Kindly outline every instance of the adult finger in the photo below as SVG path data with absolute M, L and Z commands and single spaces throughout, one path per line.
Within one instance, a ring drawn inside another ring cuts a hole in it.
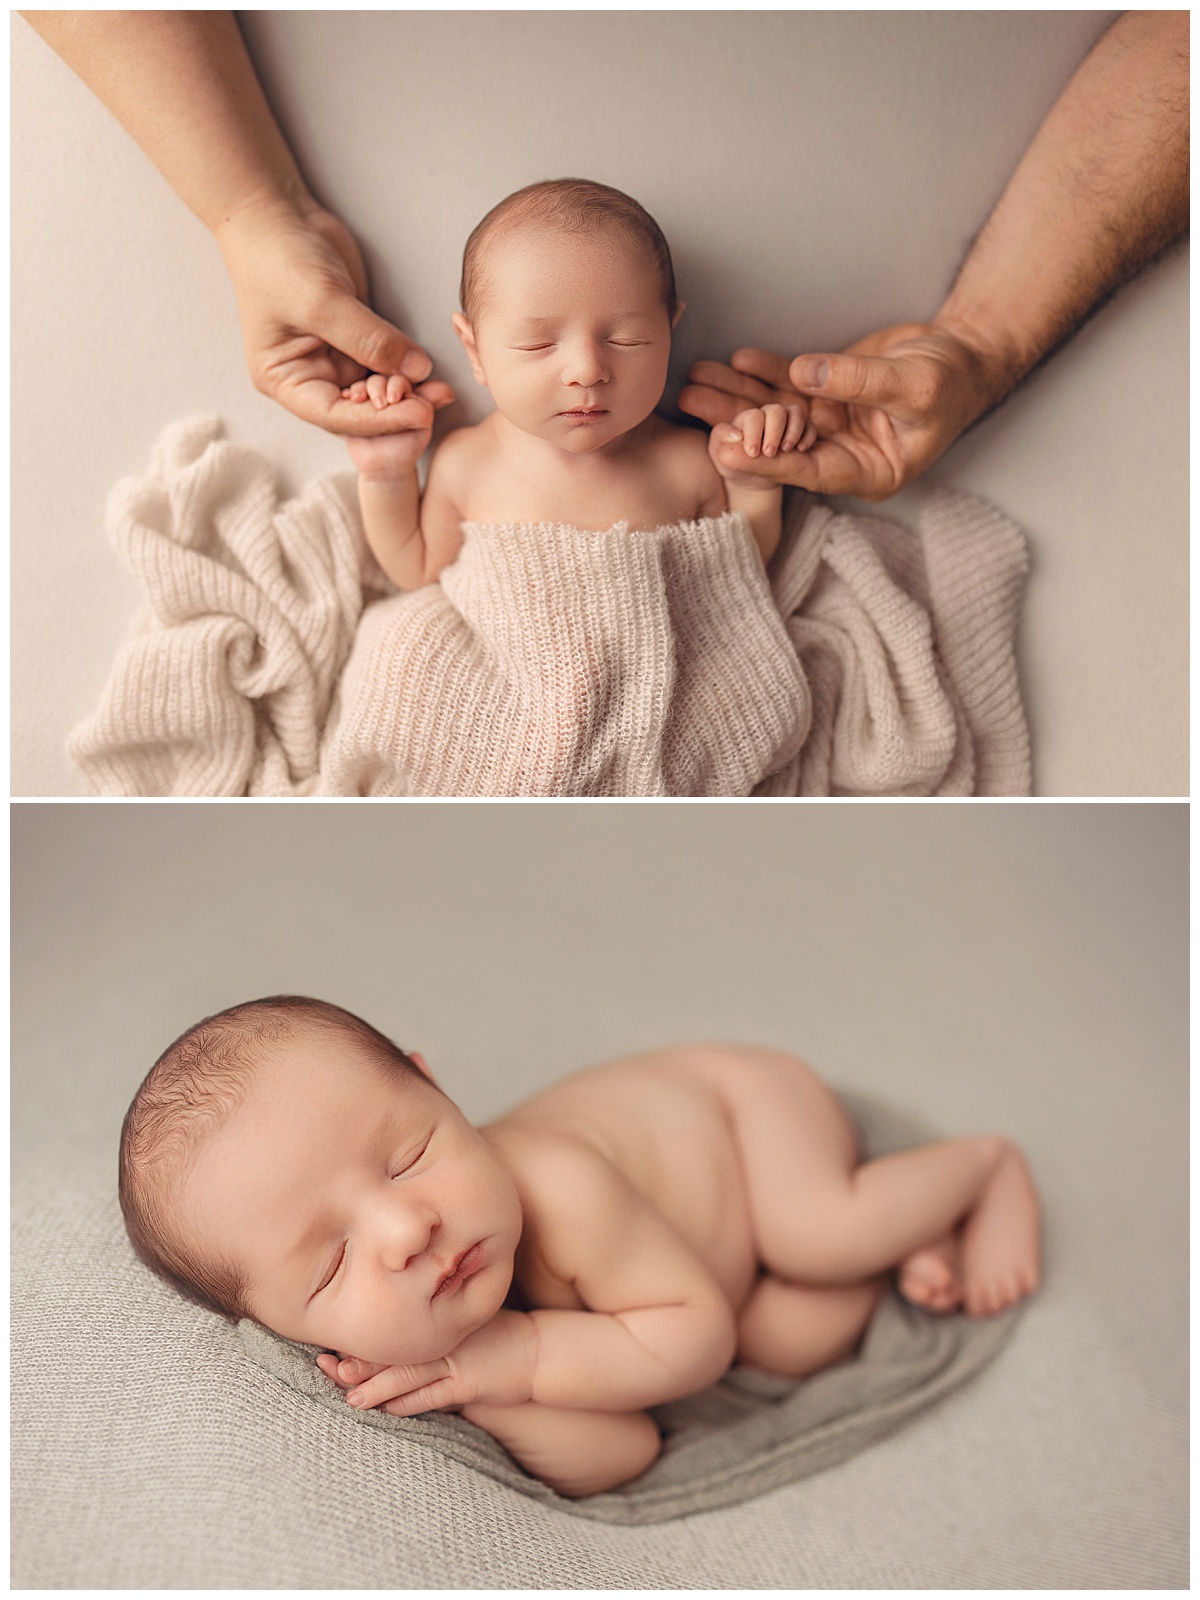
M 331 389 L 327 396 L 301 396 L 297 390 L 281 394 L 277 397 L 297 415 L 333 433 L 350 437 L 369 438 L 428 426 L 431 420 L 431 405 L 416 394 L 381 411 L 370 403 L 364 404 L 342 398 L 339 392 Z
M 373 372 L 402 375 L 416 382 L 427 378 L 432 368 L 431 358 L 421 347 L 351 294 L 345 292 L 327 302 L 312 330 L 333 347 Z
M 680 410 L 705 422 L 711 427 L 722 423 L 731 422 L 736 414 L 745 407 L 745 397 L 737 397 L 721 390 L 696 384 L 688 384 L 681 390 L 678 401 Z
M 450 384 L 442 380 L 430 380 L 418 385 L 415 391 L 419 397 L 429 402 L 435 410 L 440 410 L 454 402 L 456 395 Z
M 789 362 L 785 357 L 753 347 L 741 347 L 734 351 L 731 357 L 731 365 L 738 372 L 750 376 L 775 389 L 786 389 L 793 386 L 789 377 Z
M 790 363 L 789 374 L 792 382 L 799 391 L 830 400 L 877 407 L 888 410 L 898 407 L 911 411 L 921 398 L 914 391 L 909 364 L 897 358 L 842 354 L 799 355 Z

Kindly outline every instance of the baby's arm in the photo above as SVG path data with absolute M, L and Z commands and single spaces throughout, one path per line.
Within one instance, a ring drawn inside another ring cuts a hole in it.
M 453 475 L 441 461 L 445 445 L 435 455 L 423 497 L 417 477 L 417 462 L 430 441 L 434 407 L 417 394 L 411 394 L 404 379 L 374 375 L 345 390 L 345 397 L 360 402 L 369 399 L 381 409 L 403 403 L 412 413 L 413 426 L 373 438 L 347 438 L 347 445 L 358 472 L 358 494 L 367 542 L 384 572 L 399 589 L 412 590 L 432 581 L 455 559 L 461 546 L 461 520 L 449 489 Z
M 531 1400 L 556 1409 L 629 1412 L 695 1392 L 717 1379 L 732 1362 L 737 1341 L 732 1308 L 703 1262 L 666 1221 L 600 1153 L 585 1142 L 564 1135 L 508 1131 L 508 1156 L 544 1273 L 569 1288 L 586 1309 L 539 1308 L 527 1313 L 503 1310 L 443 1358 L 403 1368 L 392 1367 L 360 1384 L 347 1398 L 364 1408 L 383 1404 L 392 1414 L 411 1415 L 425 1410 L 476 1404 L 519 1405 Z
M 712 462 L 725 481 L 728 509 L 745 514 L 765 563 L 771 559 L 778 545 L 782 528 L 782 486 L 746 469 L 748 461 L 782 452 L 808 449 L 816 439 L 815 430 L 809 420 L 807 403 L 802 401 L 785 405 L 774 403 L 741 411 L 732 424 L 715 425 L 709 436 L 709 451 Z
M 449 1407 L 496 1438 L 526 1470 L 569 1498 L 607 1491 L 640 1475 L 654 1462 L 661 1450 L 661 1436 L 646 1412 L 607 1412 L 551 1407 L 530 1400 L 515 1404 L 480 1403 Z M 391 1368 L 323 1353 L 316 1359 L 321 1370 L 343 1390 L 350 1390 Z M 392 1404 L 385 1404 L 384 1410 L 402 1409 Z

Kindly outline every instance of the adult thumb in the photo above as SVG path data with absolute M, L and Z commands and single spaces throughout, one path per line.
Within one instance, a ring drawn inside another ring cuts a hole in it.
M 370 371 L 390 375 L 401 375 L 417 383 L 429 376 L 433 365 L 430 357 L 421 347 L 351 294 L 347 293 L 326 309 L 320 326 L 313 329 L 326 342 Z
M 794 358 L 789 367 L 789 380 L 799 392 L 839 402 L 888 408 L 908 398 L 901 363 L 895 358 L 840 354 L 804 355 Z

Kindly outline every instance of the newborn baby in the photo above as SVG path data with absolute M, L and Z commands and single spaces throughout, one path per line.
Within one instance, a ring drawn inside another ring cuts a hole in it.
M 122 1128 L 120 1194 L 130 1238 L 144 1261 L 186 1293 L 231 1318 L 250 1317 L 290 1340 L 326 1347 L 317 1363 L 353 1405 L 402 1415 L 452 1409 L 495 1436 L 526 1469 L 567 1496 L 589 1495 L 637 1477 L 657 1458 L 661 1438 L 645 1408 L 704 1389 L 737 1360 L 798 1379 L 853 1353 L 892 1269 L 906 1298 L 935 1312 L 997 1313 L 1038 1283 L 1039 1204 L 1024 1158 L 1010 1141 L 992 1136 L 946 1140 L 863 1163 L 840 1100 L 800 1060 L 766 1049 L 696 1045 L 637 1056 L 580 1071 L 479 1129 L 437 1088 L 427 1065 L 339 1007 L 292 996 L 234 1007 L 195 1026 L 163 1054 L 140 1088 Z
M 764 562 L 774 553 L 781 531 L 781 488 L 745 470 L 754 456 L 809 448 L 815 439 L 806 402 L 750 408 L 709 436 L 669 424 L 653 413 L 665 386 L 672 331 L 685 307 L 677 300 L 669 247 L 658 226 L 635 200 L 603 184 L 569 179 L 531 184 L 498 204 L 471 233 L 464 255 L 460 311 L 451 318 L 478 381 L 489 389 L 496 409 L 482 423 L 448 434 L 433 456 L 422 496 L 416 466 L 431 437 L 434 404 L 399 377 L 372 376 L 343 391 L 346 398 L 395 409 L 404 431 L 347 442 L 359 475 L 359 497 L 367 539 L 384 572 L 403 590 L 430 582 L 457 558 L 464 522 L 562 523 L 602 531 L 621 521 L 643 530 L 733 512 L 743 512 Z

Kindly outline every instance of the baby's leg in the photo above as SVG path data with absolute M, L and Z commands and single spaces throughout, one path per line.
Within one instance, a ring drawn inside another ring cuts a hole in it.
M 1036 1193 L 1020 1152 L 1010 1142 L 993 1136 L 947 1140 L 859 1163 L 853 1127 L 835 1095 L 803 1063 L 771 1051 L 740 1052 L 723 1079 L 742 1155 L 760 1259 L 774 1276 L 811 1285 L 858 1283 L 897 1265 L 962 1222 L 962 1268 L 965 1304 L 972 1315 L 993 1312 L 1030 1291 L 1037 1283 L 1039 1214 Z
M 803 1378 L 852 1355 L 878 1303 L 885 1282 L 882 1278 L 844 1287 L 819 1287 L 788 1283 L 767 1274 L 759 1281 L 738 1317 L 738 1358 L 762 1369 L 793 1378 Z
M 661 1452 L 661 1437 L 652 1419 L 644 1412 L 625 1413 L 572 1410 L 529 1402 L 513 1406 L 469 1405 L 462 1408 L 461 1414 L 496 1438 L 528 1472 L 567 1497 L 580 1497 L 602 1492 L 642 1475 Z

